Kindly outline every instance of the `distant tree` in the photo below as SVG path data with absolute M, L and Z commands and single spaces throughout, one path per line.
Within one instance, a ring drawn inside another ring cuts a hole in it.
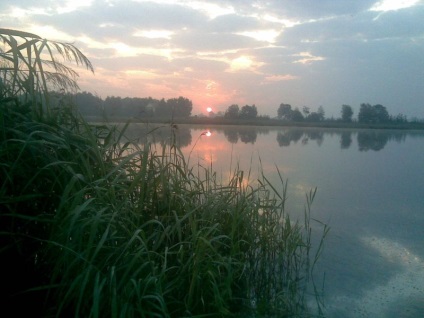
M 309 122 L 318 122 L 322 120 L 322 116 L 319 113 L 315 112 L 311 112 L 306 118 L 305 116 L 305 120 Z
M 369 104 L 362 103 L 360 107 L 360 110 L 358 114 L 358 122 L 363 123 L 381 123 L 388 122 L 390 118 L 389 114 L 386 108 L 383 106 L 379 104 L 372 106 Z
M 123 98 L 121 103 L 122 107 L 122 112 L 125 116 L 130 117 L 146 117 L 147 113 L 146 108 L 150 101 L 146 98 L 135 98 L 125 97 L 127 98 Z
M 277 115 L 279 119 L 283 119 L 290 120 L 292 119 L 292 108 L 290 104 L 287 104 L 281 103 L 277 111 Z
M 89 92 L 83 91 L 85 92 L 79 92 L 75 94 L 75 101 L 78 109 L 82 116 L 100 116 L 102 115 L 103 105 L 103 101 L 100 97 L 96 96 L 95 96 Z
M 192 102 L 188 99 L 181 96 L 178 98 L 167 99 L 167 106 L 171 111 L 173 116 L 176 117 L 188 117 L 191 115 L 192 107 Z
M 381 123 L 388 122 L 390 118 L 389 114 L 386 108 L 383 106 L 379 104 L 373 106 L 374 118 L 375 121 Z
M 116 116 L 122 116 L 122 98 L 118 96 L 119 97 L 111 96 L 107 96 L 104 102 L 104 107 L 105 113 L 109 116 L 115 117 Z
M 225 113 L 224 117 L 234 119 L 239 118 L 240 109 L 238 105 L 236 104 L 232 104 L 234 105 L 229 106 Z
M 296 122 L 299 122 L 304 120 L 304 117 L 298 108 L 295 108 L 292 112 L 291 119 Z
M 396 123 L 407 123 L 408 121 L 406 116 L 400 113 L 398 115 L 393 117 L 391 115 L 390 120 Z
M 250 105 L 246 105 L 242 107 L 239 114 L 239 117 L 245 119 L 253 119 L 257 117 L 257 109 L 255 105 L 249 106 Z
M 322 106 L 320 106 L 317 112 L 310 112 L 309 108 L 306 109 L 306 113 L 304 110 L 305 115 L 304 120 L 310 122 L 319 122 L 324 120 L 325 118 L 325 112 Z
M 363 123 L 369 123 L 373 121 L 373 114 L 372 107 L 370 104 L 366 103 L 362 103 L 360 106 L 360 109 L 358 115 L 358 122 Z
M 172 114 L 172 110 L 168 105 L 164 98 L 162 98 L 155 106 L 154 113 L 155 117 L 166 118 L 171 118 Z
M 343 122 L 352 122 L 353 111 L 351 106 L 347 105 L 342 105 L 341 114 L 341 118 Z
M 304 115 L 305 119 L 306 118 L 309 116 L 310 112 L 310 108 L 306 106 L 303 106 L 302 111 Z

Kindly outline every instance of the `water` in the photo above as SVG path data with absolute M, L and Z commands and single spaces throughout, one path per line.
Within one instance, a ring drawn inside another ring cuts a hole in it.
M 277 167 L 288 182 L 288 209 L 292 215 L 302 215 L 305 202 L 305 193 L 317 186 L 317 194 L 312 207 L 312 216 L 330 226 L 330 231 L 326 239 L 324 251 L 314 272 L 320 285 L 324 281 L 324 303 L 327 317 L 424 317 L 424 132 L 415 131 L 271 128 L 255 127 L 193 127 L 181 125 L 177 130 L 176 138 L 190 163 L 212 166 L 224 180 L 237 164 L 245 171 L 251 170 L 253 181 L 260 165 L 266 176 L 278 187 Z M 129 129 L 129 135 L 135 137 L 145 136 L 145 126 L 133 124 Z M 169 139 L 169 128 L 165 128 L 155 138 L 159 140 Z M 204 135 L 205 131 L 211 131 L 211 136 Z

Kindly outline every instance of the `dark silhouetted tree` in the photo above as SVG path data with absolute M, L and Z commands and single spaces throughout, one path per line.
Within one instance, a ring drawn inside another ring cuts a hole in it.
M 364 103 L 360 105 L 360 109 L 358 115 L 358 122 L 363 123 L 371 123 L 373 120 L 373 112 L 372 107 L 370 104 L 366 104 Z
M 122 112 L 122 98 L 118 96 L 119 97 L 111 96 L 107 96 L 104 102 L 104 110 L 107 115 L 107 116 L 118 117 L 123 115 Z
M 163 97 L 155 106 L 154 112 L 155 116 L 155 117 L 166 118 L 171 118 L 172 116 L 172 110 L 167 103 Z
M 191 100 L 188 99 L 181 96 L 178 98 L 167 99 L 168 108 L 170 108 L 174 117 L 180 117 L 178 118 L 185 117 L 189 117 L 191 114 L 192 108 L 192 104 Z
M 277 115 L 279 119 L 291 120 L 292 118 L 292 108 L 290 104 L 287 104 L 281 103 L 277 111 Z
M 236 104 L 232 104 L 234 105 L 229 106 L 225 113 L 224 117 L 234 119 L 239 118 L 240 109 L 238 105 Z
M 291 119 L 296 122 L 300 122 L 304 120 L 304 117 L 298 108 L 295 108 L 292 112 Z
M 351 106 L 347 105 L 342 105 L 341 114 L 341 120 L 344 122 L 352 122 L 353 110 Z
M 388 122 L 390 118 L 387 109 L 383 106 L 379 104 L 372 106 L 369 104 L 362 103 L 360 107 L 360 110 L 358 114 L 358 122 L 363 123 L 381 123 Z
M 243 119 L 253 119 L 257 117 L 257 109 L 255 105 L 249 106 L 250 105 L 246 105 L 242 107 L 240 111 L 239 117 Z
M 84 92 L 77 93 L 75 96 L 75 101 L 78 109 L 82 116 L 101 116 L 103 113 L 103 100 L 99 97 L 95 96 L 89 92 L 84 91 Z
M 374 115 L 375 121 L 381 123 L 388 122 L 390 118 L 389 114 L 386 108 L 383 106 L 379 104 L 373 106 Z

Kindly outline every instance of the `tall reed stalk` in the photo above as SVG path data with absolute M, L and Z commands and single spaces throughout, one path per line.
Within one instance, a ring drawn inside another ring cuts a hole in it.
M 0 49 L 0 101 L 4 102 L 19 98 L 26 103 L 30 103 L 35 114 L 39 116 L 45 113 L 50 115 L 52 102 L 49 92 L 53 90 L 62 91 L 70 91 L 75 92 L 78 88 L 77 81 L 78 73 L 64 63 L 67 62 L 73 62 L 84 67 L 90 71 L 94 72 L 93 66 L 86 56 L 73 44 L 47 40 L 37 35 L 31 33 L 15 30 L 0 28 L 0 41 L 3 45 Z
M 135 144 L 125 138 L 125 128 L 119 131 L 116 127 L 90 125 L 77 115 L 66 112 L 66 120 L 43 120 L 32 114 L 41 111 L 16 101 L 13 105 L 4 100 L 0 102 L 0 231 L 2 264 L 0 270 L 4 284 L 1 306 L 16 312 L 30 307 L 35 316 L 56 317 L 200 317 L 252 316 L 301 317 L 312 316 L 305 293 L 315 258 L 311 253 L 310 207 L 315 191 L 308 196 L 304 225 L 291 219 L 285 209 L 287 185 L 281 175 L 282 193 L 263 174 L 256 185 L 249 184 L 243 171 L 236 168 L 227 182 L 220 181 L 210 166 L 189 165 L 176 145 Z M 329 229 L 323 225 L 321 243 Z

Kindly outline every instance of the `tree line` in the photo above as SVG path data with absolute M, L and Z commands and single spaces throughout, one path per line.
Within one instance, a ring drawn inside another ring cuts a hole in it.
M 192 117 L 192 112 L 193 106 L 192 101 L 187 98 L 181 96 L 177 98 L 163 99 L 157 99 L 150 97 L 145 98 L 133 97 L 135 98 L 109 96 L 103 99 L 88 92 L 79 92 L 74 95 L 79 112 L 84 116 L 135 118 L 137 119 L 150 118 L 169 119 L 174 118 L 187 118 Z M 276 119 L 288 122 L 315 122 L 336 121 L 348 123 L 354 122 L 368 124 L 422 122 L 414 117 L 410 122 L 405 115 L 399 114 L 394 116 L 389 113 L 386 107 L 380 104 L 372 105 L 368 103 L 361 103 L 358 114 L 354 118 L 354 109 L 349 105 L 342 105 L 340 111 L 340 117 L 336 118 L 333 117 L 329 118 L 325 117 L 325 112 L 323 106 L 319 106 L 317 110 L 313 110 L 309 107 L 303 106 L 301 110 L 297 107 L 293 107 L 289 104 L 282 103 L 278 106 Z M 269 115 L 259 115 L 258 109 L 256 105 L 245 105 L 241 107 L 237 104 L 231 104 L 224 112 L 220 112 L 216 114 L 210 112 L 209 116 L 234 120 L 239 120 L 270 119 Z
M 184 97 L 172 98 L 166 100 L 163 98 L 159 100 L 151 97 L 143 98 L 137 98 L 108 96 L 104 100 L 88 92 L 79 92 L 74 95 L 76 104 L 79 111 L 83 116 L 92 116 L 101 117 L 105 116 L 109 117 L 156 118 L 164 118 L 168 119 L 173 118 L 183 118 L 191 116 L 192 108 L 192 101 Z
M 341 105 L 340 117 L 336 119 L 332 118 L 325 118 L 325 113 L 322 106 L 319 107 L 317 112 L 311 112 L 309 107 L 303 107 L 302 112 L 297 108 L 292 109 L 291 105 L 281 103 L 277 111 L 277 117 L 282 120 L 298 122 L 307 121 L 311 122 L 328 121 L 333 121 L 335 120 L 348 123 L 355 121 L 359 123 L 373 124 L 388 123 L 407 123 L 408 121 L 405 115 L 401 114 L 394 116 L 390 115 L 386 108 L 380 104 L 372 105 L 368 103 L 362 103 L 361 105 L 356 119 L 353 117 L 354 111 L 350 105 Z
M 349 105 L 341 105 L 340 117 L 336 118 L 326 118 L 323 106 L 319 106 L 316 111 L 312 110 L 310 107 L 304 106 L 301 111 L 298 107 L 293 108 L 290 104 L 281 103 L 277 110 L 277 119 L 289 122 L 313 122 L 336 121 L 348 123 L 355 122 L 367 124 L 400 123 L 408 123 L 407 117 L 403 114 L 399 114 L 395 116 L 389 114 L 388 110 L 381 104 L 372 105 L 368 103 L 361 103 L 357 118 L 354 118 L 354 109 Z M 246 105 L 240 108 L 238 104 L 233 104 L 228 107 L 223 116 L 224 118 L 235 119 L 242 119 L 269 118 L 269 116 L 258 116 L 257 106 L 253 105 Z M 414 118 L 412 121 L 417 122 L 420 120 Z

